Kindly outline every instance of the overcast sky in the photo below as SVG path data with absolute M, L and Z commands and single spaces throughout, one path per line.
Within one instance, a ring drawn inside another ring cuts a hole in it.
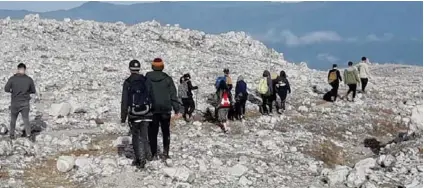
M 79 6 L 88 1 L 37 1 L 39 2 L 31 1 L 0 1 L 0 9 L 19 10 L 25 10 L 41 12 L 57 10 L 64 9 L 70 9 Z M 110 1 L 110 3 L 121 4 L 131 4 L 136 3 L 138 2 L 131 1 L 123 2 L 125 1 L 118 2 L 120 1 Z

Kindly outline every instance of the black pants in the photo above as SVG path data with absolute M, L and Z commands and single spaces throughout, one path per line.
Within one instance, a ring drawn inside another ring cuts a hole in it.
M 368 82 L 368 78 L 361 78 L 361 80 L 362 92 L 365 92 L 365 88 L 366 88 Z
M 280 100 L 280 105 L 276 105 L 279 106 L 281 107 L 281 109 L 286 110 L 286 106 L 285 105 L 288 91 L 281 91 L 283 92 L 279 92 L 278 94 L 280 98 L 281 102 Z M 277 110 L 279 110 L 278 108 Z
M 349 89 L 347 93 L 347 97 L 351 92 L 353 92 L 352 97 L 352 99 L 354 99 L 356 95 L 357 84 L 348 84 Z
M 10 130 L 10 134 L 11 136 L 15 136 L 15 134 L 16 122 L 19 114 L 21 114 L 22 118 L 24 122 L 26 136 L 30 136 L 31 134 L 31 128 L 29 120 L 29 116 L 30 106 L 31 105 L 24 103 L 20 104 L 12 104 L 10 107 L 11 113 Z
M 170 124 L 171 114 L 165 113 L 167 114 L 154 114 L 153 116 L 153 120 L 150 125 L 148 131 L 149 137 L 148 135 L 152 156 L 158 155 L 157 154 L 157 136 L 159 131 L 159 127 L 161 127 L 162 134 L 163 138 L 163 143 L 164 153 L 168 155 L 170 144 Z
M 132 135 L 132 143 L 135 155 L 135 159 L 138 160 L 146 160 L 151 154 L 151 148 L 149 147 L 148 132 L 149 123 L 151 123 L 147 121 L 136 122 L 138 121 L 131 120 L 129 123 Z M 140 148 L 140 143 L 141 145 L 141 151 Z
M 331 83 L 330 84 L 332 88 L 331 91 L 331 96 L 332 96 L 334 97 L 333 101 L 337 101 L 336 100 L 338 96 L 339 82 L 335 82 L 335 81 Z
M 194 98 L 183 98 L 182 101 L 184 108 L 184 112 L 183 117 L 186 121 L 187 119 L 187 114 L 190 118 L 191 117 L 193 112 L 194 112 L 195 108 L 195 103 L 193 99 Z
M 247 100 L 245 99 L 241 99 L 237 102 L 236 103 L 236 111 L 238 118 L 243 115 L 244 117 L 246 109 L 246 104 Z
M 262 110 L 263 114 L 273 113 L 272 112 L 272 103 L 271 96 L 263 95 L 261 95 L 262 101 Z M 269 107 L 269 111 L 267 107 L 267 105 Z

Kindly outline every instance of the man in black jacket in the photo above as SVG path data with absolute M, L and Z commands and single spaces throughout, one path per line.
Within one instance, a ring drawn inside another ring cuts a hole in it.
M 329 71 L 328 76 L 328 82 L 331 86 L 332 87 L 331 92 L 331 96 L 333 97 L 332 101 L 335 102 L 337 98 L 338 94 L 338 90 L 340 81 L 342 81 L 342 78 L 338 69 L 337 68 L 337 64 L 333 64 L 333 68 Z
M 183 82 L 180 84 L 186 84 L 186 87 L 187 91 L 180 91 L 183 92 L 187 92 L 181 94 L 182 98 L 182 100 L 181 98 L 184 108 L 184 112 L 183 116 L 184 120 L 188 122 L 192 117 L 192 113 L 194 112 L 195 108 L 195 103 L 193 98 L 193 94 L 192 92 L 193 90 L 197 90 L 198 88 L 197 86 L 193 86 L 191 80 L 190 81 L 191 77 L 189 73 L 183 75 Z M 187 117 L 188 114 L 188 119 Z
M 121 105 L 121 123 L 125 123 L 128 116 L 128 122 L 131 130 L 132 136 L 132 142 L 135 155 L 135 158 L 132 164 L 138 168 L 145 168 L 146 160 L 150 157 L 151 153 L 149 145 L 148 136 L 148 127 L 150 122 L 152 122 L 152 113 L 150 112 L 144 115 L 136 116 L 130 113 L 129 112 L 131 100 L 130 96 L 129 96 L 131 92 L 130 87 L 133 83 L 145 83 L 146 88 L 149 98 L 152 98 L 151 85 L 149 81 L 141 74 L 139 74 L 140 68 L 140 62 L 136 60 L 132 60 L 129 64 L 129 68 L 131 73 L 130 77 L 125 80 L 123 84 L 122 98 Z M 140 152 L 140 140 L 141 142 L 142 149 Z M 143 155 L 140 153 L 143 152 Z
M 152 106 L 153 120 L 149 128 L 149 138 L 151 151 L 154 158 L 156 158 L 157 154 L 157 137 L 160 125 L 163 137 L 163 145 L 164 149 L 163 158 L 165 159 L 169 158 L 170 140 L 170 127 L 171 111 L 174 110 L 176 118 L 180 117 L 179 111 L 181 105 L 177 97 L 177 91 L 173 80 L 170 76 L 163 72 L 164 66 L 163 60 L 159 58 L 155 58 L 152 64 L 153 71 L 147 73 L 146 78 L 151 82 L 152 86 L 153 102 Z
M 24 135 L 32 141 L 34 141 L 35 137 L 31 136 L 31 127 L 29 122 L 30 102 L 30 98 L 31 100 L 30 94 L 35 94 L 36 92 L 34 82 L 32 78 L 26 75 L 25 70 L 26 72 L 26 64 L 21 63 L 17 66 L 18 72 L 11 77 L 9 79 L 6 84 L 4 88 L 5 92 L 11 93 L 11 103 L 10 108 L 11 112 L 10 131 L 10 138 L 15 140 L 15 133 L 16 121 L 19 114 L 21 114 L 25 127 L 25 133 Z

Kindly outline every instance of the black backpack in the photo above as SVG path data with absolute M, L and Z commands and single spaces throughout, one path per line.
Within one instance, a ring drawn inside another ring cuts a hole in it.
M 128 90 L 129 90 L 128 94 L 129 94 L 128 98 L 129 110 L 129 114 L 133 116 L 142 116 L 147 114 L 150 112 L 152 104 L 147 88 L 146 80 L 144 77 L 141 79 L 134 80 L 130 82 Z

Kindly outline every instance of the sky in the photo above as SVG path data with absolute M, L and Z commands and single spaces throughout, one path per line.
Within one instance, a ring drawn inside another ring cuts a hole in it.
M 17 10 L 26 10 L 40 12 L 55 11 L 53 10 L 70 9 L 79 6 L 88 1 L 36 1 L 38 2 L 32 1 L 0 1 L 0 9 Z M 110 1 L 110 3 L 119 4 L 129 4 L 140 3 L 142 2 L 126 1 Z

